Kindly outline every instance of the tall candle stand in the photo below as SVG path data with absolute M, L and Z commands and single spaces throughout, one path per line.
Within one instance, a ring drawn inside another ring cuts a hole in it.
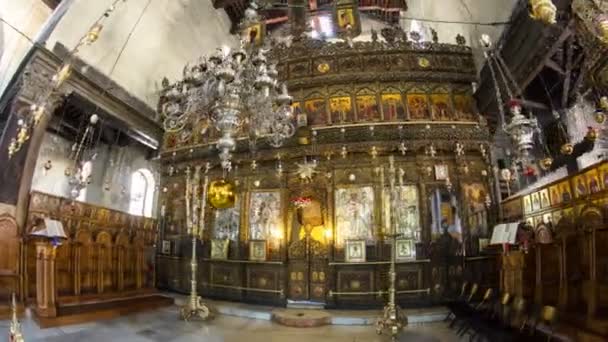
M 407 324 L 407 317 L 401 308 L 395 303 L 396 287 L 396 272 L 395 268 L 396 258 L 396 239 L 401 235 L 396 232 L 395 208 L 396 202 L 396 189 L 395 185 L 396 171 L 394 164 L 394 160 L 393 156 L 389 156 L 389 166 L 390 198 L 390 211 L 391 215 L 390 232 L 384 236 L 391 240 L 391 259 L 389 273 L 389 278 L 388 301 L 383 310 L 383 315 L 379 317 L 376 323 L 376 331 L 379 336 L 386 330 L 391 336 L 392 342 L 396 341 L 398 335 Z M 383 171 L 381 176 L 384 177 Z
M 205 203 L 207 195 L 208 179 L 207 173 L 208 167 L 206 169 L 203 184 L 202 193 L 199 197 L 199 191 L 201 167 L 196 165 L 193 177 L 191 178 L 191 171 L 189 167 L 186 170 L 186 188 L 185 192 L 186 208 L 186 215 L 187 233 L 191 236 L 192 240 L 191 277 L 191 291 L 189 300 L 180 310 L 180 315 L 182 319 L 187 321 L 194 317 L 198 317 L 204 320 L 208 319 L 210 315 L 210 311 L 206 304 L 203 303 L 202 299 L 197 293 L 197 270 L 198 266 L 196 250 L 197 239 L 202 239 L 202 235 L 204 231 L 204 223 Z
M 12 296 L 11 307 L 12 316 L 9 329 L 9 342 L 25 342 L 21 331 L 21 326 L 18 320 L 17 307 L 17 303 L 15 294 L 13 292 Z

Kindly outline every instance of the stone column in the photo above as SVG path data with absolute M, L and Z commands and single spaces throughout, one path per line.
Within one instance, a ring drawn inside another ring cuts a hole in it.
M 56 298 L 55 275 L 55 266 L 56 248 L 52 245 L 50 241 L 45 239 L 45 240 L 36 241 L 36 294 L 37 298 L 35 312 L 40 317 L 57 317 Z

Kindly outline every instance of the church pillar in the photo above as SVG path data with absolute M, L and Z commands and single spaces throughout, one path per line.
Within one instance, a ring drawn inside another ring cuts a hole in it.
M 56 248 L 47 240 L 36 242 L 36 306 L 35 311 L 37 316 L 42 317 L 57 317 L 55 278 L 55 266 Z

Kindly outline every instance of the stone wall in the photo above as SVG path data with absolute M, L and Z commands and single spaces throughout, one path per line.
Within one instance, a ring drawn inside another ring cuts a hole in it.
M 80 198 L 83 202 L 129 213 L 129 207 L 131 195 L 131 174 L 141 168 L 149 169 L 158 181 L 157 171 L 158 163 L 146 159 L 146 150 L 140 146 L 116 147 L 111 147 L 107 145 L 101 145 L 97 149 L 97 156 L 93 164 L 92 182 L 87 186 L 84 196 Z M 32 191 L 38 191 L 62 197 L 69 197 L 71 188 L 64 173 L 67 167 L 73 163 L 68 157 L 71 143 L 63 138 L 48 132 L 44 138 L 43 144 L 39 154 L 32 182 Z M 51 159 L 52 168 L 46 172 L 43 165 Z M 110 185 L 109 191 L 103 187 L 107 181 Z
M 173 80 L 179 77 L 185 63 L 196 60 L 199 56 L 209 53 L 223 45 L 233 45 L 233 39 L 229 34 L 230 22 L 223 9 L 215 9 L 210 0 L 155 0 L 148 3 L 148 0 L 130 0 L 124 3 L 120 3 L 106 22 L 98 41 L 93 45 L 84 47 L 79 54 L 84 61 L 107 75 L 121 86 L 152 107 L 156 108 L 161 79 L 165 76 Z M 73 3 L 46 43 L 47 48 L 51 49 L 59 42 L 71 49 L 89 27 L 111 4 L 112 0 L 97 0 L 95 1 L 77 1 Z

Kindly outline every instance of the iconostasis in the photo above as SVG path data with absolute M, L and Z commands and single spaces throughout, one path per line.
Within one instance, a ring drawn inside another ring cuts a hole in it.
M 430 303 L 458 290 L 464 278 L 488 285 L 498 280 L 494 256 L 484 254 L 496 214 L 491 209 L 494 198 L 489 154 L 490 130 L 476 112 L 470 83 L 475 77 L 471 51 L 465 46 L 423 42 L 413 43 L 397 39 L 390 46 L 383 42 L 357 42 L 353 51 L 342 45 L 303 40 L 288 47 L 276 46 L 272 53 L 279 61 L 277 68 L 294 98 L 292 108 L 299 129 L 295 138 L 275 150 L 242 137 L 234 153 L 235 168 L 226 176 L 214 167 L 209 172 L 210 181 L 226 177 L 235 184 L 236 198 L 234 207 L 225 209 L 206 208 L 204 237 L 200 246 L 199 288 L 206 296 L 243 301 L 282 305 L 288 300 L 314 301 L 337 307 L 380 306 L 384 301 L 379 291 L 385 291 L 392 243 L 385 236 L 396 231 L 397 297 L 401 303 Z M 197 122 L 190 134 L 166 133 L 161 157 L 164 162 L 160 202 L 164 209 L 161 238 L 164 248 L 159 255 L 159 287 L 188 293 L 190 250 L 185 221 L 185 177 L 187 168 L 213 161 L 213 147 L 218 135 L 204 122 Z

